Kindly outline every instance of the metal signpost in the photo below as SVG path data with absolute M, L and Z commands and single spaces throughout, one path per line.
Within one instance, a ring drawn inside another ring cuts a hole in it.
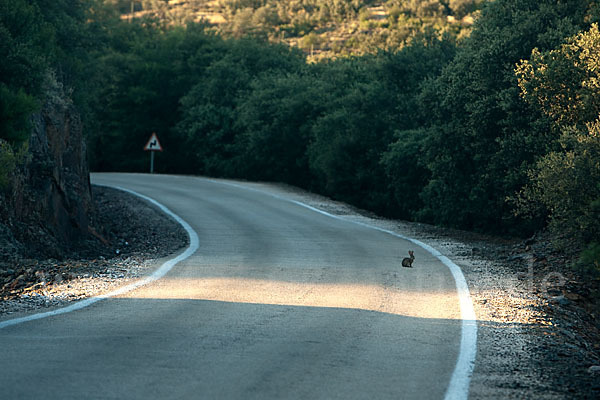
M 152 133 L 152 134 L 146 145 L 144 146 L 144 150 L 146 151 L 150 151 L 151 156 L 150 171 L 151 175 L 154 171 L 154 153 L 157 151 L 163 151 L 162 146 L 161 146 L 157 136 L 156 133 Z

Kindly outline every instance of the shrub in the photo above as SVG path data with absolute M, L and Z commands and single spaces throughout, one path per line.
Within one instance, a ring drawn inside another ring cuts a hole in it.
M 600 242 L 593 242 L 583 251 L 577 264 L 578 268 L 588 273 L 597 278 L 600 277 Z
M 561 236 L 574 238 L 583 243 L 599 242 L 600 236 L 600 109 L 600 31 L 595 23 L 588 31 L 577 34 L 557 49 L 547 52 L 533 51 L 530 60 L 521 62 L 516 70 L 522 97 L 528 102 L 538 107 L 553 122 L 552 129 L 560 133 L 554 148 L 541 158 L 529 172 L 530 183 L 517 197 L 517 211 L 522 212 L 531 212 L 542 207 L 549 212 L 550 228 Z

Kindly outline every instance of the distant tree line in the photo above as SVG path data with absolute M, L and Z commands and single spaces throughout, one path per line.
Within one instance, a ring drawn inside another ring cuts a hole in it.
M 165 151 L 157 156 L 156 167 L 160 172 L 194 174 L 291 183 L 388 216 L 472 230 L 524 236 L 548 226 L 563 243 L 571 242 L 583 249 L 581 263 L 600 274 L 600 65 L 599 2 L 591 0 L 497 0 L 485 4 L 470 36 L 457 42 L 456 36 L 426 28 L 399 50 L 309 64 L 300 50 L 252 38 L 222 38 L 198 23 L 175 27 L 159 20 L 121 21 L 118 10 L 101 2 L 87 5 L 79 20 L 80 27 L 66 34 L 41 12 L 47 1 L 37 0 L 38 11 L 27 11 L 29 2 L 3 2 L 1 34 L 16 42 L 1 40 L 0 51 L 12 53 L 14 62 L 1 65 L 2 142 L 13 147 L 26 139 L 25 115 L 36 107 L 35 97 L 49 69 L 74 89 L 74 99 L 84 113 L 93 170 L 146 171 L 149 157 L 141 148 L 152 132 L 157 132 Z M 20 3 L 32 24 L 56 31 L 53 50 L 32 31 L 10 25 L 9 13 Z M 445 6 L 456 6 L 470 2 L 450 1 Z M 61 0 L 65 3 L 82 4 L 74 0 Z M 31 57 L 18 56 L 29 50 Z

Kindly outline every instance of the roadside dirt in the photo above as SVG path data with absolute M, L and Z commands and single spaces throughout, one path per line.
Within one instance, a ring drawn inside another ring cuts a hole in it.
M 386 220 L 338 202 L 284 185 L 243 183 L 253 188 L 300 201 L 346 219 L 366 223 L 416 238 L 436 248 L 460 266 L 468 282 L 478 320 L 478 349 L 476 365 L 471 385 L 470 398 L 596 399 L 600 397 L 600 330 L 598 318 L 600 283 L 578 275 L 568 268 L 569 256 L 553 250 L 547 238 L 541 235 L 527 240 L 508 240 L 414 223 Z M 62 260 L 19 257 L 15 259 L 0 261 L 0 318 L 7 318 L 16 313 L 64 305 L 76 300 L 104 293 L 146 274 L 159 258 L 175 252 L 187 245 L 187 235 L 181 227 L 147 203 L 129 194 L 112 189 L 93 187 L 100 222 L 104 229 L 100 238 L 83 243 L 72 259 Z
M 573 256 L 553 250 L 548 237 L 541 235 L 525 240 L 510 240 L 473 233 L 436 227 L 430 225 L 383 219 L 365 211 L 284 185 L 245 183 L 255 188 L 299 201 L 343 218 L 375 226 L 415 238 L 432 246 L 459 265 L 467 280 L 478 321 L 478 350 L 475 369 L 471 382 L 470 398 L 477 399 L 489 398 L 534 399 L 600 399 L 600 322 L 598 318 L 600 285 L 599 280 L 590 280 L 574 272 L 569 266 Z
M 39 248 L 25 243 L 14 243 L 15 248 L 21 249 L 12 256 L 0 259 L 0 318 L 9 315 L 33 310 L 66 305 L 71 302 L 111 291 L 150 272 L 156 260 L 174 253 L 188 244 L 188 238 L 185 231 L 180 225 L 147 202 L 132 195 L 118 190 L 102 187 L 93 187 L 93 195 L 96 206 L 99 229 L 96 236 L 80 242 L 78 247 L 72 250 L 73 257 L 64 259 L 46 258 L 37 251 L 28 254 L 27 248 Z M 0 231 L 0 243 L 15 242 L 10 238 L 3 238 Z M 44 234 L 40 232 L 41 240 Z

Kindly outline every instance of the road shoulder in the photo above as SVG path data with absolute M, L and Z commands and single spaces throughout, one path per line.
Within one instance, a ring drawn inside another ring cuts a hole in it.
M 384 219 L 341 203 L 285 185 L 239 182 L 238 184 L 303 203 L 341 218 L 373 226 L 417 239 L 433 247 L 459 265 L 468 283 L 478 321 L 478 354 L 470 389 L 471 398 L 596 398 L 600 393 L 600 376 L 593 367 L 600 364 L 600 341 L 595 318 L 585 306 L 587 300 L 576 275 L 558 275 L 560 265 L 564 266 L 564 260 L 550 250 L 544 238 L 533 238 L 527 241 L 508 240 L 414 223 Z M 99 219 L 109 226 L 102 233 L 108 244 L 99 240 L 80 250 L 81 256 L 70 260 L 56 260 L 25 256 L 0 265 L 0 320 L 65 306 L 76 301 L 112 291 L 146 276 L 159 266 L 163 257 L 179 252 L 188 244 L 186 233 L 176 222 L 145 201 L 112 189 L 94 187 Z
M 97 223 L 101 228 L 96 232 L 98 236 L 81 242 L 73 251 L 74 256 L 63 259 L 46 258 L 43 254 L 29 254 L 26 250 L 0 265 L 0 320 L 12 319 L 36 312 L 55 310 L 81 300 L 111 292 L 142 279 L 155 271 L 165 260 L 182 251 L 189 243 L 188 235 L 180 225 L 153 205 L 131 194 L 110 188 L 94 186 L 93 191 L 96 208 Z M 27 242 L 21 246 L 27 248 Z
M 565 265 L 568 261 L 565 256 L 552 250 L 548 239 L 539 235 L 528 240 L 510 240 L 462 231 L 441 228 L 425 224 L 383 219 L 365 211 L 285 185 L 254 183 L 243 183 L 253 188 L 299 201 L 342 218 L 373 226 L 416 239 L 433 247 L 459 265 L 467 281 L 478 322 L 478 350 L 475 368 L 471 381 L 470 398 L 535 398 L 539 399 L 596 398 L 600 395 L 600 373 L 594 372 L 600 364 L 600 331 L 596 317 L 586 305 L 593 300 L 588 293 L 595 288 L 581 283 L 581 278 L 573 272 L 569 273 Z

